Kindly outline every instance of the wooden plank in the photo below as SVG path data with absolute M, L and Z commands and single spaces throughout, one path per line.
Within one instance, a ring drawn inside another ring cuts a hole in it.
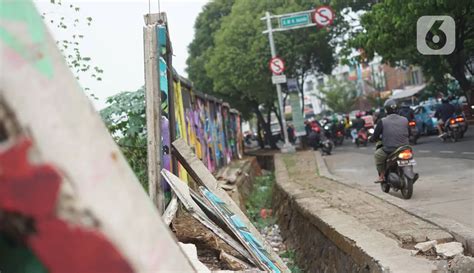
M 204 186 L 226 203 L 231 210 L 239 217 L 248 228 L 252 235 L 260 241 L 265 249 L 270 254 L 270 258 L 275 262 L 282 272 L 290 272 L 287 266 L 268 244 L 258 231 L 253 225 L 247 217 L 240 209 L 237 205 L 223 189 L 221 189 L 216 179 L 205 166 L 202 161 L 198 159 L 183 139 L 178 139 L 172 143 L 172 153 L 184 167 L 188 173 L 196 182 Z
M 247 251 L 241 245 L 225 232 L 211 221 L 196 203 L 195 203 L 190 194 L 190 190 L 187 184 L 181 180 L 176 176 L 164 168 L 161 173 L 163 177 L 170 185 L 186 209 L 191 215 L 214 233 L 230 246 L 240 253 L 244 257 L 253 262 L 253 260 Z
M 161 168 L 161 137 L 160 133 L 161 125 L 161 106 L 160 79 L 158 69 L 158 61 L 157 42 L 156 25 L 149 25 L 144 27 L 144 54 L 145 60 L 144 64 L 145 68 L 146 110 L 147 140 L 148 172 L 148 188 L 150 197 L 160 213 L 163 213 L 165 204 L 164 196 L 160 181 L 159 171 Z
M 126 259 L 135 273 L 164 272 L 195 272 L 194 268 L 178 246 L 169 228 L 165 226 L 156 209 L 146 194 L 103 122 L 101 118 L 71 72 L 32 1 L 1 1 L 0 22 L 3 34 L 0 40 L 0 61 L 2 68 L 0 75 L 0 96 L 15 117 L 15 122 L 25 135 L 30 139 L 33 146 L 27 154 L 31 165 L 47 164 L 49 170 L 56 170 L 54 176 L 50 174 L 42 177 L 32 176 L 30 181 L 39 183 L 55 177 L 59 178 L 60 185 L 57 202 L 54 210 L 42 224 L 50 223 L 52 214 L 57 214 L 69 225 L 61 227 L 67 229 L 78 226 L 89 234 L 100 234 L 101 238 L 108 241 L 118 253 Z M 4 154 L 0 164 L 4 176 L 8 170 L 25 171 L 19 168 L 6 169 L 3 164 L 7 162 L 10 167 L 20 161 Z M 58 234 L 50 233 L 50 243 L 65 240 Z M 75 240 L 76 249 L 88 249 L 86 243 Z M 34 197 L 51 198 L 37 191 Z M 46 230 L 35 229 L 35 238 Z M 16 136 L 10 136 L 13 143 L 19 140 Z M 99 272 L 119 272 L 110 269 Z M 61 263 L 61 257 L 57 256 L 56 262 Z M 5 182 L 2 177 L 0 185 Z M 1 146 L 8 144 L 2 141 Z M 29 239 L 24 243 L 31 243 Z
M 162 218 L 166 225 L 169 226 L 176 215 L 178 208 L 178 199 L 176 195 L 174 193 L 164 213 L 163 214 Z

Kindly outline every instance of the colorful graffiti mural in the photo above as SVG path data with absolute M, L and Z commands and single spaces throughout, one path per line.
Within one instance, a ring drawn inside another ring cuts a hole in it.
M 179 76 L 175 72 L 173 82 L 174 84 L 173 93 L 168 96 L 174 96 L 174 118 L 176 124 L 171 125 L 175 131 L 176 138 L 183 138 L 193 149 L 198 158 L 202 160 L 206 167 L 212 172 L 228 164 L 231 160 L 242 158 L 243 153 L 242 138 L 240 121 L 240 114 L 236 109 L 231 109 L 229 104 L 212 96 L 193 90 L 192 85 L 189 81 Z M 177 173 L 182 180 L 187 179 L 184 169 L 178 165 L 178 169 Z

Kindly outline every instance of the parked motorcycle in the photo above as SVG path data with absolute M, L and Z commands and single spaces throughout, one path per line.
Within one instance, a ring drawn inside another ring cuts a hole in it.
M 442 138 L 445 143 L 447 140 L 451 140 L 453 142 L 457 142 L 461 137 L 462 133 L 462 129 L 460 126 L 460 122 L 456 121 L 459 119 L 452 117 L 445 124 L 444 129 L 445 133 L 444 133 Z
M 368 136 L 367 131 L 364 127 L 357 132 L 357 137 L 355 141 L 355 142 L 358 148 L 360 145 L 367 146 L 368 140 Z
M 402 195 L 404 199 L 411 199 L 413 192 L 413 185 L 417 180 L 420 176 L 414 172 L 413 166 L 417 164 L 413 156 L 413 152 L 411 146 L 402 146 L 388 156 L 386 161 L 385 178 L 384 182 L 381 183 L 381 188 L 383 192 L 388 193 L 392 187 L 396 191 L 400 190 Z
M 417 144 L 417 140 L 419 137 L 419 133 L 417 128 L 416 121 L 415 122 L 414 120 L 409 122 L 409 126 L 410 134 L 409 141 L 411 145 L 415 145 Z

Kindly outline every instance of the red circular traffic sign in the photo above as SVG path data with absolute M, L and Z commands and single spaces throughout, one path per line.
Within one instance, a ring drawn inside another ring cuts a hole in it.
M 273 57 L 270 61 L 269 65 L 270 69 L 273 73 L 274 74 L 278 75 L 283 73 L 285 69 L 285 64 L 283 60 L 281 58 L 277 57 Z
M 332 24 L 334 20 L 335 14 L 331 7 L 327 6 L 321 6 L 316 9 L 313 15 L 313 19 L 316 24 L 320 27 L 324 27 L 328 26 Z

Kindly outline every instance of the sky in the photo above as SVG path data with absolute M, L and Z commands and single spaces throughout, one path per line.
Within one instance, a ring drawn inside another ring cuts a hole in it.
M 45 13 L 50 31 L 56 40 L 70 38 L 73 33 L 85 35 L 78 46 L 82 56 L 91 57 L 93 66 L 97 66 L 104 70 L 101 82 L 89 77 L 81 76 L 79 82 L 83 88 L 88 87 L 99 100 L 91 100 L 98 111 L 106 106 L 105 99 L 122 91 L 134 91 L 144 85 L 143 40 L 143 28 L 144 24 L 143 15 L 149 12 L 149 2 L 144 0 L 62 0 L 62 6 L 50 4 L 50 0 L 34 0 L 40 14 Z M 194 22 L 202 8 L 210 0 L 160 0 L 160 10 L 167 13 L 168 23 L 173 50 L 173 65 L 179 74 L 186 77 L 185 69 L 188 54 L 187 48 L 194 36 Z M 50 18 L 56 21 L 62 16 L 69 20 L 68 29 L 57 28 L 54 24 L 49 23 Z M 158 12 L 158 0 L 150 0 L 151 12 L 154 13 Z M 75 17 L 83 19 L 78 26 L 72 27 Z M 92 23 L 89 27 L 84 23 L 86 17 L 92 17 Z M 79 12 L 75 11 L 69 7 L 70 3 L 79 8 Z

